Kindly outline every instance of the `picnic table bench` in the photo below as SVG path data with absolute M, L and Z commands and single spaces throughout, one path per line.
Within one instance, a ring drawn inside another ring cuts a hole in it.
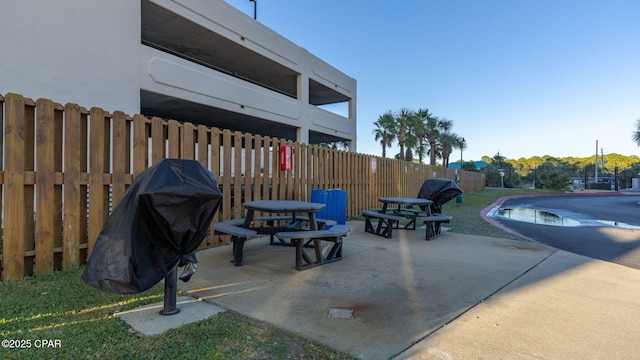
M 427 216 L 416 216 L 415 221 L 423 222 L 426 226 L 426 231 L 425 240 L 429 241 L 433 238 L 437 236 L 441 233 L 441 223 L 448 223 L 452 220 L 452 216 L 441 214 L 434 214 Z
M 392 238 L 392 231 L 394 227 L 394 223 L 398 223 L 406 218 L 403 216 L 397 215 L 371 210 L 363 210 L 362 214 L 365 219 L 365 232 L 373 233 L 387 238 Z M 378 220 L 377 225 L 375 229 L 371 220 L 372 218 Z
M 244 219 L 235 219 L 216 223 L 213 226 L 215 236 L 216 235 L 231 235 L 233 250 L 234 266 L 241 266 L 242 264 L 244 242 L 249 239 L 256 237 L 259 235 L 257 231 L 243 227 Z
M 351 231 L 350 225 L 335 225 L 328 229 L 318 230 L 288 231 L 275 233 L 278 238 L 289 240 L 296 249 L 296 255 L 295 266 L 296 270 L 303 270 L 328 263 L 337 261 L 342 259 L 342 238 L 348 235 Z M 304 249 L 313 242 L 315 257 L 315 262 Z M 333 243 L 324 254 L 321 245 L 321 241 L 327 241 Z
M 289 215 L 278 215 L 276 216 L 258 216 L 253 220 L 265 222 L 268 227 L 262 229 L 263 231 L 270 232 L 270 245 L 275 245 L 292 246 L 291 242 L 286 242 L 284 239 L 275 237 L 274 234 L 282 229 L 293 230 L 304 228 L 303 223 L 307 223 L 310 221 L 309 216 L 305 216 L 303 215 L 294 217 Z M 316 218 L 317 227 L 321 229 L 325 226 L 331 226 L 336 224 L 335 220 Z M 279 228 L 275 226 L 275 222 L 286 222 L 285 226 Z

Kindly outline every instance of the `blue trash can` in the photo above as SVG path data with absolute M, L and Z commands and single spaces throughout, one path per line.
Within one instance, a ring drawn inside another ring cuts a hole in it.
M 322 189 L 313 189 L 311 192 L 311 202 L 326 204 L 326 207 L 315 214 L 319 218 L 337 221 L 336 224 L 346 224 L 346 190 L 336 189 L 330 189 L 326 190 Z

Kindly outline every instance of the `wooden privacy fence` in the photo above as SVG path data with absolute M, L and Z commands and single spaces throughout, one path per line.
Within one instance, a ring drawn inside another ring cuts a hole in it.
M 1 271 L 3 279 L 16 279 L 28 275 L 75 267 L 85 263 L 97 237 L 110 213 L 137 174 L 164 158 L 195 159 L 215 174 L 223 194 L 222 205 L 214 222 L 242 217 L 241 202 L 259 199 L 281 199 L 310 200 L 311 189 L 342 189 L 347 191 L 347 217 L 358 215 L 361 210 L 378 206 L 378 196 L 416 196 L 424 179 L 435 177 L 454 179 L 454 170 L 291 142 L 276 138 L 213 128 L 154 117 L 150 119 L 140 115 L 129 116 L 118 110 L 112 114 L 95 107 L 88 110 L 75 104 L 61 105 L 46 99 L 32 100 L 17 94 L 8 94 L 0 99 L 0 120 L 2 131 L 0 138 L 0 201 L 2 205 Z M 482 174 L 462 171 L 460 185 L 466 192 L 481 190 L 485 187 Z M 292 144 L 294 152 L 292 171 L 280 170 L 278 151 L 283 144 Z M 219 240 L 208 237 L 202 246 L 217 245 Z

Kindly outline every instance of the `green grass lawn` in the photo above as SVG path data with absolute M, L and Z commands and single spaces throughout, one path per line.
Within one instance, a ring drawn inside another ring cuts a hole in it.
M 139 307 L 145 304 L 163 302 L 163 284 L 158 285 L 145 293 L 132 295 L 113 295 L 102 292 L 82 283 L 81 269 L 31 277 L 25 280 L 0 282 L 0 297 L 2 301 L 0 308 L 0 338 L 27 348 L 10 349 L 4 341 L 0 353 L 0 358 L 7 359 L 235 359 L 352 359 L 349 355 L 340 353 L 303 337 L 241 315 L 232 311 L 226 311 L 201 322 L 183 326 L 155 336 L 143 336 L 134 331 L 122 320 L 115 317 L 114 313 Z M 44 348 L 42 340 L 50 340 L 58 348 Z
M 347 354 L 341 353 L 303 337 L 231 311 L 226 311 L 200 322 L 183 326 L 157 336 L 143 336 L 130 329 L 126 323 L 112 314 L 147 304 L 163 302 L 163 284 L 159 285 L 144 293 L 132 295 L 112 295 L 101 292 L 83 283 L 81 279 L 81 269 L 31 277 L 17 281 L 0 282 L 0 340 L 4 341 L 0 353 L 0 358 L 9 359 L 259 359 L 353 359 Z M 480 211 L 502 196 L 544 192 L 540 190 L 492 190 L 464 194 L 462 204 L 453 200 L 443 206 L 443 213 L 452 215 L 451 231 L 508 238 L 516 237 L 492 226 L 481 218 Z M 28 348 L 8 348 L 8 342 Z M 53 348 L 43 347 L 42 344 L 58 346 Z

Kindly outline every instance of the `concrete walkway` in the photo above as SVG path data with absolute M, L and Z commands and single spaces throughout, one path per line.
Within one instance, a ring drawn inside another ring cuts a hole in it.
M 249 240 L 245 246 L 244 267 L 233 267 L 230 245 L 198 252 L 199 269 L 190 282 L 177 284 L 202 304 L 210 304 L 211 316 L 221 309 L 229 309 L 292 331 L 362 359 L 587 359 L 633 359 L 640 355 L 640 271 L 568 253 L 535 243 L 446 232 L 429 242 L 424 240 L 424 229 L 395 231 L 391 240 L 363 232 L 364 222 L 353 221 L 353 233 L 345 239 L 343 260 L 303 271 L 294 270 L 294 248 L 268 245 L 268 238 Z M 196 307 L 186 305 L 179 315 L 159 316 L 156 308 L 145 316 L 129 322 L 159 322 L 174 317 L 172 322 L 181 323 L 180 317 L 190 318 L 189 310 Z

